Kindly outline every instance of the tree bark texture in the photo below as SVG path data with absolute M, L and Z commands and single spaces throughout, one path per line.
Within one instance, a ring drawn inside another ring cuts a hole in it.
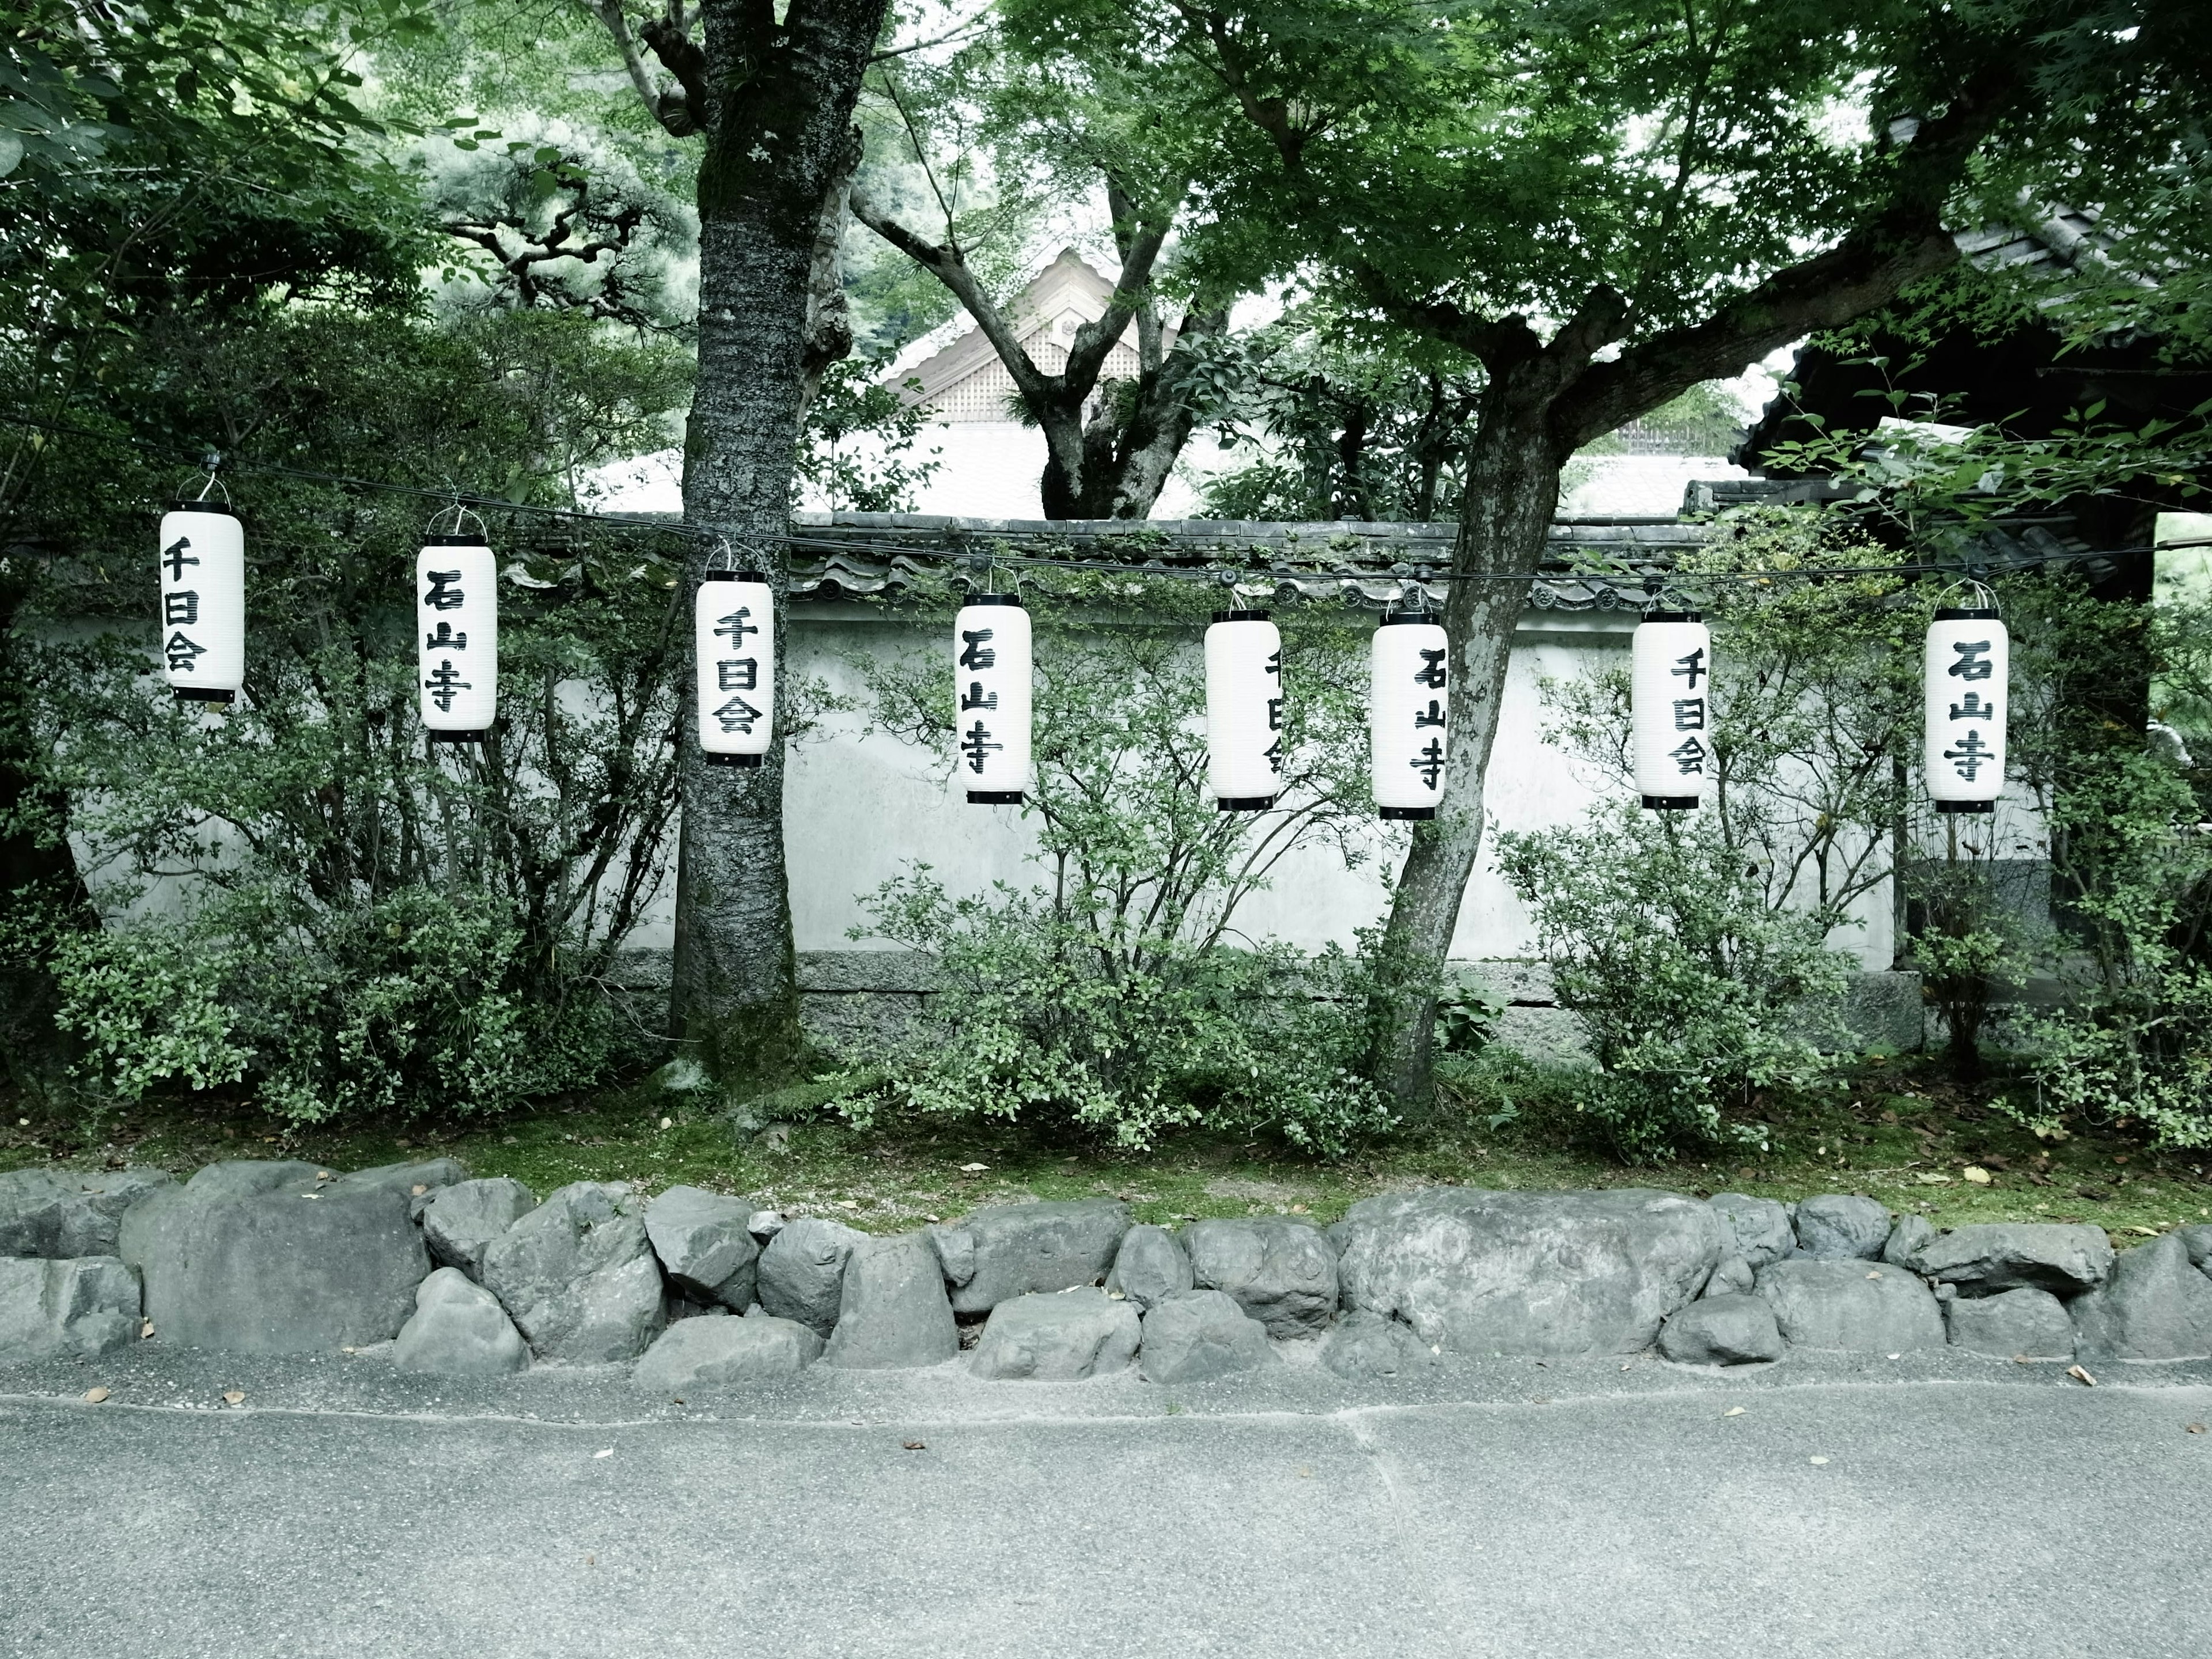
M 779 664 L 787 660 L 787 532 L 793 461 L 808 393 L 825 363 L 816 338 L 829 309 L 816 275 L 824 203 L 840 204 L 854 156 L 854 104 L 885 10 L 884 0 L 826 0 L 792 4 L 780 24 L 769 4 L 709 0 L 703 9 L 703 65 L 653 40 L 656 51 L 684 85 L 687 108 L 708 138 L 699 182 L 701 282 L 698 380 L 685 443 L 684 516 L 697 532 L 688 548 L 685 578 L 696 586 L 726 536 L 742 565 L 764 570 L 778 598 L 773 638 Z M 682 799 L 672 1018 L 676 1033 L 720 1081 L 769 1085 L 787 1079 L 803 1057 L 783 836 L 784 750 L 779 742 L 753 770 L 707 765 L 698 747 L 695 712 L 688 705 L 680 726 Z M 790 675 L 777 676 L 777 731 L 787 727 Z

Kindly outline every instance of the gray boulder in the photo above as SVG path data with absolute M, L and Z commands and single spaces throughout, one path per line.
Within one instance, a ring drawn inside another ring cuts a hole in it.
M 1753 1294 L 1732 1293 L 1709 1297 L 1691 1304 L 1669 1316 L 1661 1328 L 1657 1345 L 1665 1358 L 1685 1365 L 1721 1366 L 1779 1360 L 1785 1347 L 1774 1312 L 1768 1303 Z
M 1936 1230 L 1923 1217 L 1905 1213 L 1897 1219 L 1881 1253 L 1882 1261 L 1911 1272 L 1920 1272 L 1919 1255 L 1937 1237 Z
M 1139 1372 L 1147 1382 L 1167 1384 L 1200 1382 L 1278 1363 L 1264 1326 L 1247 1316 L 1231 1297 L 1218 1291 L 1198 1290 L 1168 1297 L 1143 1316 Z
M 438 1158 L 375 1167 L 338 1176 L 328 1185 L 334 1190 L 372 1189 L 392 1192 L 410 1198 L 417 1212 L 438 1190 L 468 1180 L 466 1168 L 453 1157 Z
M 530 1362 L 529 1348 L 496 1297 L 453 1267 L 441 1267 L 430 1273 L 416 1292 L 416 1310 L 399 1332 L 392 1351 L 392 1362 L 398 1370 L 442 1375 L 479 1376 L 504 1375 L 525 1369 Z
M 1794 1216 L 1796 1237 L 1802 1255 L 1821 1260 L 1869 1260 L 1880 1257 L 1892 1233 L 1892 1218 L 1887 1208 L 1873 1198 L 1855 1195 L 1827 1194 L 1803 1200 L 1796 1207 Z
M 632 1377 L 641 1385 L 671 1392 L 696 1386 L 726 1385 L 795 1374 L 822 1356 L 823 1341 L 811 1328 L 793 1321 L 763 1315 L 750 1317 L 700 1317 L 672 1325 L 638 1363 Z
M 117 1255 L 122 1216 L 136 1203 L 156 1191 L 174 1186 L 173 1176 L 159 1170 L 130 1169 L 115 1171 L 60 1171 L 26 1169 L 0 1174 L 0 1257 L 64 1258 Z
M 1717 1194 L 1706 1202 L 1724 1220 L 1733 1234 L 1735 1249 L 1753 1269 L 1785 1258 L 1796 1252 L 1796 1240 L 1787 1208 L 1778 1201 L 1736 1194 Z
M 1112 1298 L 1098 1289 L 1080 1288 L 1060 1293 L 1031 1293 L 1001 1302 L 992 1310 L 969 1364 L 973 1376 L 990 1380 L 1078 1380 L 1125 1370 L 1138 1352 L 1141 1332 L 1139 1312 L 1131 1301 Z
M 690 1297 L 742 1313 L 756 1298 L 759 1249 L 749 1226 L 755 1209 L 750 1200 L 719 1195 L 692 1186 L 673 1186 L 652 1201 L 643 1218 L 653 1248 L 672 1281 Z
M 2074 1299 L 2069 1306 L 2075 1327 L 2076 1352 L 2085 1360 L 2175 1360 L 2212 1357 L 2212 1280 L 2191 1264 L 2186 1241 L 2175 1233 L 2118 1254 L 2104 1285 Z
M 798 1321 L 826 1338 L 836 1322 L 841 1301 L 842 1276 L 852 1249 L 867 1236 L 840 1223 L 817 1218 L 800 1218 L 790 1221 L 772 1237 L 757 1261 L 757 1291 L 761 1304 L 769 1315 Z
M 312 1164 L 239 1162 L 209 1165 L 180 1187 L 160 1188 L 125 1213 L 118 1254 L 142 1274 L 145 1311 L 162 1340 L 184 1346 L 262 1353 L 307 1352 L 367 1346 L 393 1338 L 414 1311 L 415 1291 L 431 1266 L 405 1190 L 386 1185 L 319 1181 Z
M 482 1262 L 482 1282 L 504 1305 L 538 1358 L 548 1362 L 587 1364 L 629 1361 L 641 1354 L 665 1324 L 665 1286 L 639 1212 L 641 1206 L 625 1183 L 576 1182 L 560 1188 L 485 1248 Z
M 951 1359 L 958 1353 L 958 1334 L 937 1252 L 925 1235 L 915 1234 L 887 1237 L 863 1237 L 853 1246 L 845 1265 L 837 1321 L 823 1356 L 826 1363 L 854 1370 L 928 1366 Z
M 1233 1298 L 1249 1316 L 1259 1321 L 1273 1338 L 1285 1339 L 1318 1334 L 1326 1329 L 1337 1311 L 1340 1292 L 1336 1249 L 1317 1226 L 1287 1216 L 1202 1220 L 1188 1225 L 1181 1240 L 1189 1256 L 1195 1288 L 1221 1291 Z
M 526 1184 L 505 1176 L 461 1181 L 434 1191 L 418 1213 L 425 1241 L 433 1258 L 445 1266 L 457 1268 L 473 1279 L 480 1279 L 483 1253 L 489 1244 L 538 1205 L 536 1196 Z
M 1986 1297 L 1954 1297 L 1942 1302 L 1951 1345 L 1969 1352 L 2003 1358 L 2066 1359 L 2073 1357 L 2075 1344 L 2074 1325 L 2063 1304 L 2051 1291 L 2021 1287 Z
M 1148 1310 L 1167 1297 L 1195 1288 L 1190 1258 L 1172 1233 L 1154 1224 L 1132 1225 L 1121 1241 L 1106 1284 L 1109 1292 L 1119 1292 L 1142 1310 Z
M 1322 1351 L 1322 1364 L 1339 1376 L 1352 1380 L 1376 1379 L 1413 1375 L 1435 1369 L 1439 1362 L 1431 1347 L 1405 1322 L 1363 1310 L 1354 1310 L 1340 1320 L 1329 1333 Z
M 2177 1235 L 2184 1240 L 2185 1248 L 2191 1261 L 2201 1270 L 2212 1274 L 2212 1224 L 2199 1224 L 2179 1229 Z
M 1866 1258 L 1826 1259 L 1800 1257 L 1768 1266 L 1757 1274 L 1757 1294 L 1771 1307 L 1783 1337 L 1793 1346 L 1818 1349 L 1884 1353 L 1942 1347 L 1948 1338 L 1936 1297 L 1919 1279 L 1895 1267 L 1871 1266 Z
M 1731 1255 L 1721 1262 L 1714 1270 L 1701 1293 L 1704 1297 L 1711 1298 L 1752 1293 L 1755 1284 L 1755 1270 L 1742 1255 Z
M 1637 1352 L 1650 1346 L 1663 1318 L 1696 1297 L 1724 1255 L 1735 1253 L 1740 1240 L 1719 1211 L 1685 1196 L 1650 1190 L 1544 1193 L 1443 1188 L 1366 1199 L 1352 1208 L 1340 1271 L 1346 1305 L 1406 1320 L 1425 1342 L 1463 1351 L 1537 1356 Z
M 985 1312 L 1012 1297 L 1097 1284 L 1112 1267 L 1119 1245 L 1131 1224 L 1128 1206 L 1112 1199 L 1026 1203 L 987 1207 L 954 1223 L 933 1225 L 927 1231 L 940 1257 L 956 1313 Z
M 138 1276 L 118 1257 L 106 1255 L 64 1258 L 0 1258 L 0 1364 L 62 1358 L 98 1359 L 129 1345 L 140 1333 L 141 1291 Z
M 1961 1226 L 1921 1245 L 1911 1265 L 1925 1278 L 1957 1285 L 1967 1297 L 2031 1287 L 2068 1297 L 2103 1283 L 2112 1269 L 2116 1255 L 2103 1229 L 2091 1224 L 1981 1224 Z

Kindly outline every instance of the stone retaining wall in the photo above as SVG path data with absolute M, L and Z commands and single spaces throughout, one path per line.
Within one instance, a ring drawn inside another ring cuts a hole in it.
M 623 1183 L 574 1183 L 539 1201 L 519 1182 L 476 1179 L 445 1158 L 345 1174 L 298 1162 L 226 1162 L 179 1183 L 160 1172 L 20 1171 L 0 1176 L 0 1363 L 103 1358 L 143 1340 L 255 1354 L 383 1352 L 402 1370 L 481 1376 L 542 1365 L 629 1365 L 640 1384 L 672 1391 L 793 1373 L 816 1363 L 862 1370 L 962 1364 L 978 1380 L 1077 1379 L 1129 1371 L 1152 1383 L 1197 1382 L 1285 1362 L 1317 1363 L 1347 1378 L 1389 1378 L 1431 1369 L 1445 1353 L 1549 1357 L 1642 1352 L 1699 1366 L 1775 1363 L 1796 1348 L 1890 1354 L 1945 1346 L 2027 1362 L 2153 1362 L 2212 1358 L 2212 1225 L 2182 1228 L 2123 1254 L 2094 1225 L 1981 1224 L 1944 1233 L 1863 1196 L 1825 1195 L 1794 1206 L 1729 1194 L 1705 1201 L 1655 1190 L 1547 1193 L 1444 1188 L 1368 1198 L 1326 1231 L 1290 1215 L 1195 1221 L 1176 1232 L 1140 1224 L 1114 1200 L 1000 1205 L 916 1233 L 885 1237 L 683 1186 L 647 1200 Z

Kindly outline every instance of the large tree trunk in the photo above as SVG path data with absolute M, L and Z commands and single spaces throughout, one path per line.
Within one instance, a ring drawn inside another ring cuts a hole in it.
M 811 290 L 824 203 L 840 200 L 853 161 L 852 108 L 884 12 L 884 0 L 827 0 L 792 9 L 782 24 L 740 0 L 711 0 L 705 9 L 707 149 L 699 180 L 701 283 L 698 381 L 686 441 L 684 492 L 686 519 L 698 529 L 726 536 L 743 564 L 764 570 L 779 597 L 774 637 L 779 664 L 787 661 L 784 596 L 788 587 L 787 532 L 794 454 L 807 397 L 823 364 L 808 345 L 826 296 Z M 699 750 L 685 676 L 672 1029 L 725 1086 L 769 1086 L 787 1079 L 803 1059 L 781 805 L 786 763 L 780 742 L 756 770 L 707 766 Z M 696 585 L 717 547 L 695 538 L 688 552 L 686 580 Z M 791 675 L 777 676 L 776 730 L 787 730 Z
M 1376 1014 L 1371 1070 L 1401 1113 L 1422 1113 L 1430 1101 L 1436 997 L 1466 887 L 1478 861 L 1484 824 L 1483 782 L 1495 737 L 1516 629 L 1528 592 L 1526 580 L 1481 579 L 1533 571 L 1543 554 L 1558 498 L 1562 458 L 1550 432 L 1543 404 L 1516 396 L 1516 375 L 1494 378 L 1469 456 L 1455 571 L 1444 611 L 1453 675 L 1446 782 L 1437 818 L 1416 824 L 1385 930 L 1380 968 L 1383 989 Z

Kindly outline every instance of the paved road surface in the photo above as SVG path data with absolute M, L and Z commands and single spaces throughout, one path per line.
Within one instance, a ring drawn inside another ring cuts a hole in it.
M 2196 1380 L 2084 1389 L 2045 1378 L 2033 1386 L 1967 1380 L 1837 1381 L 1749 1391 L 1694 1383 L 1571 1397 L 1328 1410 L 1071 1411 L 989 1417 L 925 1407 L 905 1417 L 554 1422 L 490 1414 L 389 1416 L 325 1407 L 227 1411 L 0 1396 L 0 1654 L 176 1659 L 304 1655 L 727 1656 L 1358 1656 L 1609 1659 L 1613 1656 L 1912 1656 L 1920 1658 L 2212 1656 L 2212 1435 L 2185 1432 L 2212 1416 L 2212 1389 Z

